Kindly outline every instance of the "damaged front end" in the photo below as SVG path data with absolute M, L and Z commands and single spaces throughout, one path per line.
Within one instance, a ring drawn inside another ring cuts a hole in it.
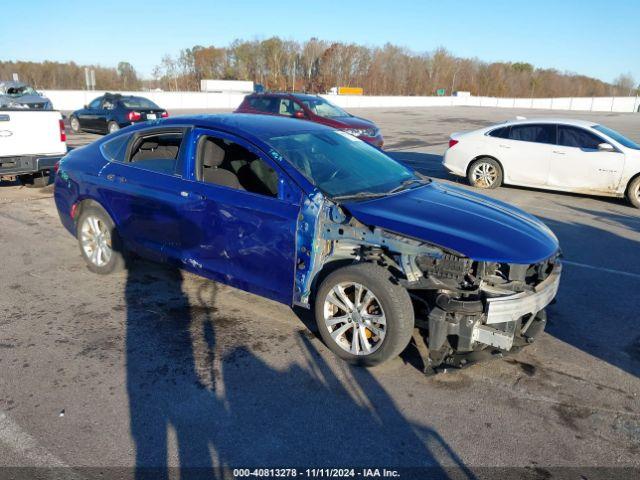
M 414 304 L 416 326 L 426 333 L 430 367 L 434 368 L 445 365 L 462 366 L 472 354 L 485 351 L 508 351 L 532 342 L 544 329 L 546 321 L 544 309 L 554 298 L 557 292 L 561 271 L 558 253 L 541 262 L 533 264 L 524 264 L 476 261 L 454 251 L 377 227 L 371 227 L 363 224 L 341 207 L 316 192 L 306 198 L 298 220 L 297 233 L 297 257 L 294 293 L 294 303 L 308 308 L 313 291 L 326 272 L 345 263 L 374 262 L 386 267 L 394 278 L 409 291 Z

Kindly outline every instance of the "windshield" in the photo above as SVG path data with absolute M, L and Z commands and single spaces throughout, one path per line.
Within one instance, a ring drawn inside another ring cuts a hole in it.
M 336 130 L 307 132 L 269 138 L 268 143 L 281 155 L 314 185 L 327 194 L 330 198 L 357 196 L 380 196 L 403 188 L 414 181 L 421 183 L 425 181 L 413 172 L 377 149 L 349 134 Z
M 122 105 L 127 108 L 146 109 L 160 109 L 156 104 L 145 98 L 141 97 L 131 97 L 129 98 L 125 98 L 121 99 Z
M 593 128 L 598 131 L 608 136 L 617 142 L 628 148 L 640 150 L 640 146 L 631 140 L 624 136 L 618 132 L 608 128 L 602 125 L 594 125 Z
M 13 87 L 9 87 L 6 92 L 6 96 L 7 95 L 14 98 L 19 97 L 26 95 L 38 95 L 36 91 L 30 86 L 24 85 L 25 86 Z
M 338 107 L 319 97 L 318 98 L 304 99 L 300 99 L 301 102 L 315 114 L 325 118 L 346 117 L 350 116 L 348 113 Z

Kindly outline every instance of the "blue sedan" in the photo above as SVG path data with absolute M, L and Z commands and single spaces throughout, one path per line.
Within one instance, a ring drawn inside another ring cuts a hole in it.
M 55 179 L 55 200 L 62 224 L 77 238 L 81 254 L 90 270 L 103 275 L 126 267 L 129 253 L 179 266 L 196 274 L 290 305 L 314 309 L 319 334 L 333 353 L 354 364 L 373 365 L 396 356 L 406 347 L 416 326 L 427 332 L 430 366 L 459 365 L 486 352 L 507 351 L 535 340 L 546 324 L 545 307 L 554 299 L 559 283 L 561 268 L 557 238 L 541 221 L 508 205 L 465 190 L 437 183 L 407 168 L 378 149 L 346 133 L 322 125 L 271 116 L 236 114 L 179 117 L 134 125 L 70 153 L 61 160 Z

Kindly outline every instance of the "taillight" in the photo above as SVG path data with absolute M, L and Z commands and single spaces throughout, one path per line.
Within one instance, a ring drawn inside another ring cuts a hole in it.
M 58 161 L 54 164 L 53 171 L 54 169 L 54 174 L 57 174 L 59 169 L 60 163 L 60 161 Z
M 451 148 L 460 142 L 458 140 L 450 139 L 449 142 L 449 148 Z
M 64 121 L 61 119 L 59 120 L 60 138 L 60 142 L 66 142 L 66 134 L 64 125 Z
M 130 111 L 132 112 L 129 112 L 127 117 L 129 121 L 136 121 L 141 119 L 141 115 L 140 113 L 135 111 Z
M 161 113 L 161 117 L 163 118 L 167 118 L 169 116 L 168 112 L 165 111 Z

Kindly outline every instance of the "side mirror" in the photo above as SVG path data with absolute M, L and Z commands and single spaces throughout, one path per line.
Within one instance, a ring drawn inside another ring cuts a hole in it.
M 83 109 L 88 109 L 89 108 L 88 105 L 85 104 L 83 107 Z
M 616 150 L 615 149 L 611 144 L 602 142 L 598 146 L 598 150 L 600 151 L 609 152 L 613 152 Z
M 296 118 L 301 119 L 305 118 L 305 114 L 304 111 L 300 110 L 296 111 L 294 114 L 295 119 Z

